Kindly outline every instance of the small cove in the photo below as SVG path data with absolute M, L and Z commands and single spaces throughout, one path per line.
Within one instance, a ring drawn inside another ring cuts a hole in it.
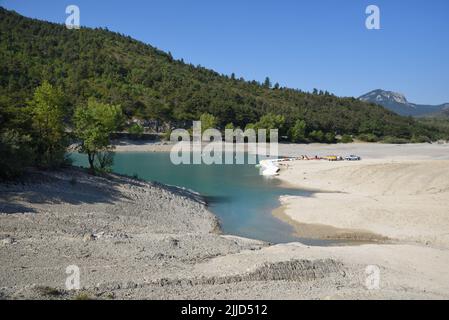
M 298 195 L 307 196 L 307 192 L 294 188 L 284 187 L 279 180 L 259 175 L 259 171 L 254 165 L 244 164 L 220 165 L 216 164 L 210 165 L 203 164 L 195 165 L 175 165 L 171 163 L 169 152 L 124 152 L 115 154 L 113 171 L 120 174 L 135 175 L 142 179 L 182 187 L 199 193 L 206 198 L 209 204 L 209 209 L 219 218 L 221 227 L 224 233 L 276 243 L 299 242 L 309 245 L 327 245 L 335 243 L 331 241 L 301 238 L 294 235 L 294 228 L 287 223 L 273 216 L 272 211 L 280 206 L 279 197 L 283 195 Z M 70 155 L 74 165 L 87 167 L 87 159 L 85 155 L 74 153 Z

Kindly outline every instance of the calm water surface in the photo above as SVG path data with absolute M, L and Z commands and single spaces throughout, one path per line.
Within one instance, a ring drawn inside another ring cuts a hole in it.
M 279 195 L 305 195 L 305 193 L 297 189 L 283 188 L 278 180 L 261 176 L 258 169 L 253 165 L 173 165 L 170 160 L 169 153 L 151 152 L 130 152 L 128 153 L 117 153 L 114 160 L 113 171 L 122 174 L 132 175 L 137 174 L 139 178 L 187 188 L 201 194 L 207 198 L 212 212 L 218 216 L 224 233 L 276 243 L 280 243 L 296 241 L 312 245 L 327 245 L 325 241 L 306 239 L 293 236 L 293 227 L 272 216 L 271 211 L 280 206 Z M 87 157 L 74 152 L 71 156 L 74 161 L 74 165 L 87 166 Z

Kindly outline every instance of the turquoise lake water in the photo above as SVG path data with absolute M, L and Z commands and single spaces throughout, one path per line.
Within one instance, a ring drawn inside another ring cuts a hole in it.
M 325 241 L 306 239 L 293 236 L 293 228 L 288 224 L 274 217 L 271 212 L 280 205 L 278 196 L 285 195 L 307 195 L 299 189 L 283 188 L 277 179 L 261 176 L 258 169 L 253 165 L 204 165 L 175 165 L 171 163 L 169 153 L 151 152 L 128 152 L 126 153 L 116 153 L 114 160 L 113 171 L 122 174 L 133 175 L 137 174 L 139 178 L 187 188 L 203 195 L 208 201 L 210 211 L 217 215 L 224 233 L 276 243 L 282 243 L 296 241 L 311 245 L 326 245 Z M 74 152 L 71 156 L 74 165 L 87 166 L 87 157 Z

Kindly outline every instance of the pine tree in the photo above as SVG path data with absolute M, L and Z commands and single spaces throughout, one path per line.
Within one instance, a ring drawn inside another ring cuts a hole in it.
M 264 83 L 264 87 L 267 88 L 271 88 L 272 84 L 270 78 L 268 77 L 266 77 Z

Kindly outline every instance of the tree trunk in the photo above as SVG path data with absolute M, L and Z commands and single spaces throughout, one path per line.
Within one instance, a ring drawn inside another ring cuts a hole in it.
M 90 167 L 90 170 L 92 174 L 95 174 L 94 162 L 95 154 L 93 153 L 88 152 L 88 159 Z

